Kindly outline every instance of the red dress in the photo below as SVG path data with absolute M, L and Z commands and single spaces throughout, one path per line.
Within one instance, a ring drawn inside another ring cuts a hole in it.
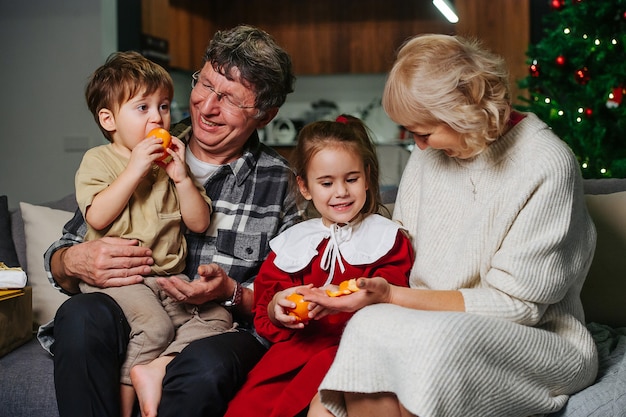
M 342 313 L 311 321 L 302 329 L 294 330 L 276 326 L 268 318 L 267 307 L 276 292 L 292 287 L 311 283 L 317 287 L 324 286 L 330 272 L 322 268 L 319 255 L 324 252 L 331 239 L 324 237 L 316 247 L 311 246 L 312 253 L 294 248 L 309 238 L 293 233 L 292 238 L 282 242 L 289 253 L 301 253 L 305 260 L 311 258 L 303 269 L 290 273 L 276 267 L 277 253 L 274 248 L 262 266 L 254 282 L 255 304 L 255 326 L 258 334 L 270 341 L 273 345 L 249 374 L 246 382 L 231 402 L 225 417 L 293 417 L 309 405 L 334 358 L 343 329 L 351 314 Z M 351 265 L 347 257 L 342 258 L 345 271 L 335 264 L 332 283 L 336 284 L 351 278 L 380 276 L 397 286 L 408 286 L 408 280 L 414 257 L 413 249 L 409 238 L 399 229 L 397 224 L 381 217 L 369 215 L 366 219 L 375 218 L 379 226 L 387 227 L 388 245 L 374 262 L 361 265 Z M 381 238 L 380 229 L 373 228 L 369 233 L 366 221 L 359 233 L 352 237 L 371 240 L 367 249 L 366 259 L 370 254 L 372 246 L 378 245 Z M 315 243 L 317 237 L 309 240 Z M 281 249 L 276 249 L 280 257 Z

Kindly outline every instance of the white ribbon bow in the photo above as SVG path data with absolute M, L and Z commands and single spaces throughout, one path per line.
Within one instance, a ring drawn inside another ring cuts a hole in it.
M 336 265 L 338 262 L 341 272 L 345 272 L 345 267 L 343 263 L 339 246 L 344 242 L 350 240 L 352 233 L 352 225 L 349 223 L 343 226 L 339 226 L 336 223 L 330 226 L 330 238 L 328 243 L 321 258 L 320 265 L 323 270 L 328 270 L 330 267 L 329 275 L 324 285 L 328 285 L 332 281 Z

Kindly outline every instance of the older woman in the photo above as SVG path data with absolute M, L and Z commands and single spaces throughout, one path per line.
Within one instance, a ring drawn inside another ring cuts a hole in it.
M 321 403 L 335 416 L 528 416 L 559 411 L 571 394 L 593 383 L 597 370 L 597 352 L 585 325 L 579 294 L 595 250 L 595 229 L 586 210 L 577 160 L 566 146 L 536 115 L 512 112 L 505 63 L 473 41 L 447 35 L 422 35 L 409 40 L 400 50 L 385 87 L 383 106 L 391 118 L 411 132 L 419 150 L 414 151 L 403 175 L 393 216 L 411 231 L 416 257 L 408 288 L 395 287 L 380 279 L 358 280 L 362 290 L 348 296 L 331 299 L 313 291 L 307 298 L 334 310 L 358 311 L 345 329 L 337 357 L 320 387 Z M 309 415 L 325 414 L 314 405 Z

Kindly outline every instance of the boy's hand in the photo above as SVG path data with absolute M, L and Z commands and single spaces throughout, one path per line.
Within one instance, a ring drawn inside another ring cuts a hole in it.
M 182 182 L 188 178 L 188 173 L 185 161 L 185 145 L 181 140 L 172 135 L 171 140 L 171 146 L 164 151 L 171 156 L 169 162 L 165 163 L 161 161 L 155 161 L 158 165 L 164 168 L 169 177 L 176 183 Z
M 144 139 L 137 144 L 132 150 L 129 162 L 126 168 L 126 171 L 133 173 L 135 177 L 142 178 L 149 172 L 153 165 L 163 154 L 162 140 L 153 136 Z

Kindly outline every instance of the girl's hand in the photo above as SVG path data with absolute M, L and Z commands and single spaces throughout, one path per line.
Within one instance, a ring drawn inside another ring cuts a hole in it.
M 291 329 L 303 329 L 307 323 L 294 316 L 289 314 L 290 310 L 296 307 L 296 303 L 287 299 L 286 297 L 293 293 L 303 294 L 301 291 L 312 288 L 312 284 L 309 285 L 292 287 L 276 293 L 268 306 L 268 316 L 273 323 L 280 326 Z M 315 303 L 310 303 L 308 308 L 310 312 L 315 307 Z M 311 313 L 309 313 L 309 319 L 311 319 Z
M 375 277 L 373 278 L 357 278 L 357 284 L 360 290 L 344 296 L 332 297 L 328 296 L 324 289 L 314 288 L 305 288 L 300 291 L 304 296 L 306 301 L 309 301 L 327 310 L 338 312 L 354 312 L 368 305 L 380 303 L 387 303 L 391 301 L 392 286 L 383 277 Z

